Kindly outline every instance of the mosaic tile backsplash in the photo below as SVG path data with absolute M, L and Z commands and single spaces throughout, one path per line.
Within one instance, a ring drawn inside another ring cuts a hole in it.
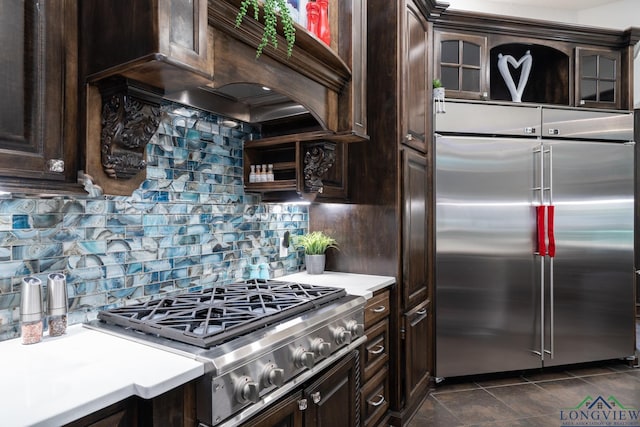
M 279 258 L 278 239 L 287 231 L 299 235 L 308 228 L 308 209 L 305 205 L 261 204 L 258 196 L 243 193 L 242 141 L 256 136 L 250 125 L 242 124 L 237 130 L 219 126 L 220 117 L 173 104 L 162 106 L 164 116 L 158 131 L 147 146 L 147 180 L 129 197 L 117 196 L 41 198 L 10 196 L 0 199 L 0 341 L 19 336 L 20 284 L 24 276 L 35 275 L 45 284 L 47 275 L 59 271 L 66 275 L 69 298 L 69 324 L 93 320 L 99 310 L 160 297 L 171 293 L 191 291 L 248 278 L 259 264 L 267 264 L 271 278 L 298 271 L 303 263 L 303 252 L 290 252 L 286 258 Z

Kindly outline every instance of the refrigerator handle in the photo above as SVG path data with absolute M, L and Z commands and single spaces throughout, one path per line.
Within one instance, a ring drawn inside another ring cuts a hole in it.
M 541 257 L 546 256 L 547 252 L 546 246 L 545 231 L 545 220 L 546 206 L 539 205 L 541 206 L 536 206 L 537 228 L 537 234 L 538 252 Z
M 552 259 L 555 255 L 556 249 L 555 241 L 554 222 L 555 208 L 552 204 L 547 207 L 547 224 L 548 248 L 548 254 Z
M 547 207 L 547 227 L 549 263 L 549 350 L 543 351 L 547 353 L 552 360 L 554 356 L 554 342 L 555 338 L 554 323 L 554 258 L 556 251 L 554 223 L 555 217 L 555 208 L 553 204 L 553 155 L 552 148 L 550 145 L 549 150 L 549 204 Z

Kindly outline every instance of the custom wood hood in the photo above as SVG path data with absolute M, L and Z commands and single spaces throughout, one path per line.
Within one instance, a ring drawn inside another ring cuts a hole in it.
M 234 22 L 242 0 L 94 0 L 80 3 L 81 49 L 81 72 L 86 85 L 86 104 L 87 172 L 103 186 L 107 179 L 143 181 L 136 169 L 143 170 L 142 149 L 157 127 L 157 108 L 163 100 L 173 101 L 260 126 L 266 137 L 319 130 L 342 143 L 368 140 L 366 125 L 366 0 L 331 0 L 329 5 L 332 36 L 331 46 L 327 46 L 303 27 L 296 25 L 296 41 L 291 58 L 287 56 L 282 28 L 278 28 L 278 50 L 269 45 L 257 59 L 256 48 L 262 36 L 263 25 L 247 15 L 239 28 Z M 115 152 L 129 156 L 115 161 L 127 165 L 127 171 L 108 168 L 104 153 Z M 121 184 L 106 184 L 112 194 L 130 193 L 130 182 L 120 190 Z M 134 120 L 116 110 L 122 107 L 146 118 Z M 113 150 L 113 144 L 120 144 L 118 150 Z M 95 156 L 103 158 L 97 165 Z

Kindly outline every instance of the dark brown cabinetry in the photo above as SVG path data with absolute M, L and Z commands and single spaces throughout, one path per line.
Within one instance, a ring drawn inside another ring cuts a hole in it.
M 434 75 L 440 79 L 445 87 L 447 97 L 456 98 L 502 100 L 509 101 L 513 99 L 497 64 L 500 56 L 510 57 L 514 60 L 507 67 L 514 87 L 522 87 L 522 102 L 614 109 L 632 109 L 633 46 L 638 40 L 638 28 L 632 28 L 623 32 L 596 28 L 577 27 L 563 24 L 464 12 L 447 10 L 434 20 Z M 524 67 L 522 60 L 528 52 L 533 59 L 528 78 L 520 82 Z
M 77 108 L 77 2 L 69 0 L 53 0 L 44 2 L 30 0 L 14 2 L 4 2 L 0 16 L 0 37 L 3 47 L 0 71 L 0 122 L 0 176 L 2 190 L 25 192 L 55 192 L 80 191 L 81 187 L 74 185 L 76 180 Z
M 244 175 L 245 191 L 262 194 L 262 201 L 288 201 L 299 199 L 314 201 L 343 201 L 348 197 L 347 184 L 348 147 L 343 141 L 351 137 L 319 131 L 314 132 L 295 134 L 249 141 L 244 142 Z M 268 182 L 251 182 L 252 166 L 264 166 L 268 167 L 273 166 L 274 181 Z
M 431 307 L 431 300 L 428 299 L 405 313 L 402 322 L 402 331 L 404 343 L 405 360 L 403 376 L 404 380 L 404 392 L 408 402 L 421 402 L 426 393 L 429 386 L 430 372 L 433 366 L 433 343 L 432 324 L 433 315 Z
M 370 339 L 365 350 L 363 393 L 363 421 L 364 425 L 406 424 L 427 394 L 429 375 L 433 368 L 425 370 L 411 359 L 412 351 L 422 353 L 431 335 L 418 336 L 428 324 L 414 320 L 403 333 L 403 316 L 428 300 L 432 284 L 427 273 L 430 267 L 428 238 L 430 197 L 428 160 L 431 155 L 431 102 L 433 67 L 431 62 L 432 31 L 430 21 L 435 10 L 431 2 L 420 0 L 368 0 L 368 125 L 370 141 L 365 144 L 349 144 L 349 188 L 351 205 L 312 204 L 310 208 L 310 228 L 329 230 L 341 245 L 341 252 L 327 256 L 328 270 L 368 274 L 377 274 L 396 277 L 398 284 L 389 289 L 388 348 L 386 342 L 384 323 L 374 323 L 366 334 Z M 388 363 L 374 356 L 383 347 L 388 349 Z M 416 376 L 406 383 L 406 368 Z M 388 420 L 381 408 L 388 402 Z
M 259 415 L 246 422 L 243 427 L 272 427 L 277 426 L 300 427 L 352 427 L 360 424 L 360 415 L 357 411 L 359 405 L 357 404 L 359 387 L 359 365 L 358 360 L 360 352 L 354 351 L 326 371 L 310 383 L 303 385 L 302 389 L 284 398 Z
M 296 160 L 272 161 L 278 174 L 288 176 L 278 182 L 247 185 L 246 191 L 265 194 L 267 200 L 283 200 L 285 192 L 316 200 L 344 200 L 346 196 L 346 148 L 334 144 L 367 141 L 366 78 L 367 49 L 366 26 L 366 0 L 329 0 L 329 23 L 333 38 L 329 47 L 299 25 L 296 29 L 296 42 L 292 54 L 288 57 L 282 27 L 278 31 L 278 50 L 268 45 L 256 59 L 256 47 L 260 43 L 264 29 L 263 17 L 256 21 L 250 12 L 238 28 L 235 18 L 242 7 L 242 0 L 207 1 L 155 0 L 127 1 L 96 0 L 91 2 L 81 2 L 81 27 L 88 35 L 82 38 L 82 79 L 86 82 L 85 169 L 106 192 L 112 194 L 129 194 L 144 178 L 144 161 L 138 159 L 140 149 L 131 150 L 126 141 L 117 140 L 119 129 L 136 126 L 136 147 L 144 147 L 158 126 L 158 107 L 164 98 L 254 125 L 266 140 L 249 142 L 251 154 L 244 163 L 261 162 L 279 152 L 295 153 Z M 303 163 L 307 152 L 295 142 L 303 140 L 307 147 L 314 138 L 317 147 L 329 140 L 335 146 L 326 150 L 328 157 L 336 156 L 335 164 L 320 172 Z M 133 114 L 109 115 L 109 107 L 126 103 Z M 106 157 L 115 152 L 125 159 L 115 162 Z M 125 170 L 117 166 L 121 164 L 138 165 Z
M 403 190 L 402 195 L 403 204 L 402 215 L 403 232 L 402 247 L 402 266 L 403 270 L 402 279 L 403 307 L 409 310 L 429 297 L 430 291 L 428 276 L 429 269 L 428 236 L 427 232 L 428 220 L 428 204 L 429 200 L 427 160 L 425 156 L 409 150 L 403 150 L 402 177 Z
M 368 302 L 365 308 L 365 333 L 367 337 L 367 341 L 364 345 L 361 362 L 362 370 L 362 388 L 361 392 L 362 422 L 363 427 L 377 426 L 384 423 L 387 418 L 390 398 L 389 389 L 389 335 L 390 293 L 387 289 L 377 293 Z
M 442 84 L 445 88 L 447 97 L 459 98 L 480 99 L 487 96 L 487 79 L 486 74 L 488 70 L 487 65 L 487 38 L 480 35 L 434 31 L 434 49 L 433 53 L 435 66 L 434 77 L 440 79 Z
M 64 426 L 67 427 L 134 427 L 139 426 L 143 427 L 150 426 L 177 427 L 192 426 L 196 425 L 195 387 L 193 381 L 175 388 L 152 399 L 148 400 L 133 396 L 88 415 Z
M 207 0 L 182 1 L 178 0 L 144 0 L 132 2 L 124 0 L 81 2 L 81 22 L 88 35 L 83 40 L 84 74 L 90 82 L 96 82 L 107 77 L 118 75 L 169 92 L 186 87 L 207 84 L 213 76 L 213 58 L 207 38 Z
M 619 109 L 621 104 L 621 55 L 619 51 L 598 49 L 576 48 L 576 106 L 593 107 L 615 109 Z
M 141 425 L 139 422 L 139 400 L 136 396 L 131 398 L 121 401 L 71 423 L 65 425 L 64 427 L 135 427 Z
M 408 0 L 404 11 L 403 52 L 404 75 L 402 91 L 403 102 L 402 107 L 402 130 L 404 137 L 402 142 L 422 152 L 426 152 L 426 145 L 430 132 L 430 111 L 428 102 L 431 84 L 431 71 L 428 65 L 429 52 L 428 23 L 413 1 Z

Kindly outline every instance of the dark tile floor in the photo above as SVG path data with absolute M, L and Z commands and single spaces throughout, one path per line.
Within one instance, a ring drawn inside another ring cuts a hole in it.
M 408 427 L 454 427 L 467 426 L 500 427 L 550 427 L 571 424 L 561 419 L 568 413 L 567 408 L 575 408 L 587 397 L 596 398 L 600 396 L 606 400 L 613 396 L 623 407 L 640 409 L 640 370 L 619 360 L 599 363 L 540 371 L 529 371 L 516 375 L 496 375 L 446 379 L 432 391 L 412 420 L 408 423 Z M 619 424 L 640 426 L 639 422 Z

